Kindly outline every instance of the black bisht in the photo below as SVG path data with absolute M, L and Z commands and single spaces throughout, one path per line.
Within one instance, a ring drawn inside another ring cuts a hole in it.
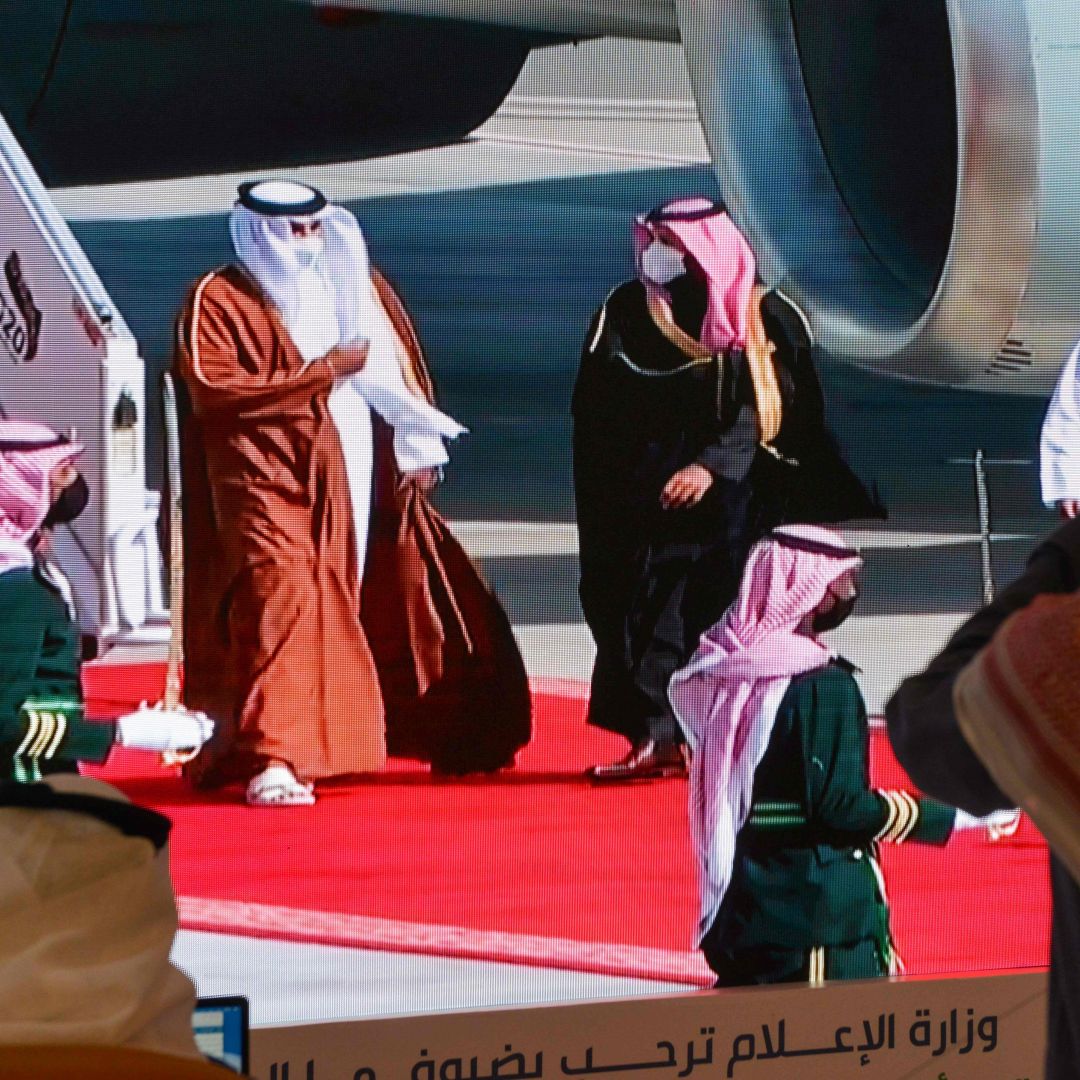
M 782 524 L 835 524 L 863 520 L 886 520 L 887 510 L 875 484 L 865 485 L 848 464 L 837 441 L 826 424 L 824 398 L 811 355 L 811 341 L 805 321 L 793 304 L 780 294 L 772 291 L 763 299 L 762 314 L 767 334 L 789 362 L 776 364 L 785 406 L 798 400 L 798 409 L 785 410 L 779 434 L 771 445 L 775 453 L 764 447 L 757 448 L 750 475 L 756 509 L 756 531 L 759 535 Z

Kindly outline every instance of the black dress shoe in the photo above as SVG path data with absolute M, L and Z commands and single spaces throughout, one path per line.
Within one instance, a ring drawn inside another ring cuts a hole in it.
M 684 777 L 688 774 L 681 748 L 673 744 L 661 744 L 651 738 L 635 745 L 622 760 L 609 764 L 593 766 L 585 774 L 595 781 L 624 781 L 678 777 Z

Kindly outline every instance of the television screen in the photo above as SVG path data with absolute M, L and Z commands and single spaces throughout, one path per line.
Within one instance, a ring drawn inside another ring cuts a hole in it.
M 247 999 L 242 997 L 219 997 L 215 998 L 200 998 L 196 1004 L 193 1021 L 197 1047 L 206 1057 L 239 1073 L 246 1073 L 249 1066 L 248 1043 L 249 1024 Z
M 219 725 L 215 740 L 183 766 L 121 747 L 96 772 L 172 818 L 171 857 L 182 927 L 175 954 L 203 995 L 244 995 L 258 1024 L 659 993 L 716 983 L 695 941 L 702 908 L 685 723 L 671 713 L 667 682 L 733 601 L 752 542 L 782 520 L 825 521 L 862 560 L 861 591 L 849 620 L 820 638 L 840 658 L 853 732 L 841 765 L 792 733 L 752 818 L 803 868 L 783 885 L 774 864 L 755 903 L 804 918 L 809 872 L 828 872 L 829 926 L 854 919 L 870 973 L 959 976 L 1045 966 L 1050 932 L 1045 844 L 1029 820 L 955 831 L 951 811 L 930 809 L 893 754 L 883 717 L 890 695 L 1022 567 L 1058 518 L 1041 500 L 1038 439 L 1048 400 L 1080 325 L 1066 277 L 1076 263 L 1070 181 L 1040 182 L 1058 112 L 1038 110 L 1027 29 L 1002 23 L 998 37 L 949 23 L 942 3 L 792 2 L 775 27 L 669 28 L 631 15 L 560 16 L 456 21 L 286 4 L 255 25 L 242 6 L 195 3 L 178 22 L 162 8 L 71 24 L 47 86 L 0 77 L 0 107 L 61 217 L 85 257 L 60 267 L 83 285 L 58 301 L 23 238 L 0 291 L 21 332 L 0 384 L 5 411 L 78 430 L 93 496 L 85 516 L 53 538 L 96 658 L 83 668 L 89 714 L 105 719 L 163 699 L 203 710 Z M 877 808 L 854 835 L 814 832 L 811 804 L 842 772 Z M 171 472 L 160 377 L 174 374 L 178 439 Z M 850 971 L 808 948 L 795 974 L 806 983 Z M 751 717 L 794 717 L 770 697 Z

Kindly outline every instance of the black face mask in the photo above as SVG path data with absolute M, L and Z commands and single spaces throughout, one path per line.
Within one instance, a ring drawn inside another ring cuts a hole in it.
M 846 621 L 853 611 L 859 597 L 857 592 L 854 596 L 843 600 L 839 600 L 827 611 L 815 616 L 811 625 L 814 633 L 823 633 L 837 628 Z
M 43 529 L 73 522 L 86 508 L 90 495 L 88 486 L 84 477 L 80 473 L 73 482 L 64 489 L 52 504 L 42 524 Z

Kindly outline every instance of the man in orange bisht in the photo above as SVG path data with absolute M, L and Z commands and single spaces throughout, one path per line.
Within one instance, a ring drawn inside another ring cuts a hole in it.
M 509 765 L 531 734 L 528 683 L 507 617 L 426 497 L 447 457 L 445 442 L 466 430 L 435 407 L 433 389 L 412 324 L 396 294 L 371 265 L 356 218 L 307 185 L 285 180 L 242 184 L 229 224 L 238 263 L 207 274 L 194 285 L 178 318 L 176 370 L 180 385 L 184 504 L 185 699 L 217 720 L 217 735 L 188 769 L 197 786 L 245 783 L 250 805 L 311 805 L 317 780 L 378 770 L 388 753 L 425 760 L 444 773 L 487 771 Z

